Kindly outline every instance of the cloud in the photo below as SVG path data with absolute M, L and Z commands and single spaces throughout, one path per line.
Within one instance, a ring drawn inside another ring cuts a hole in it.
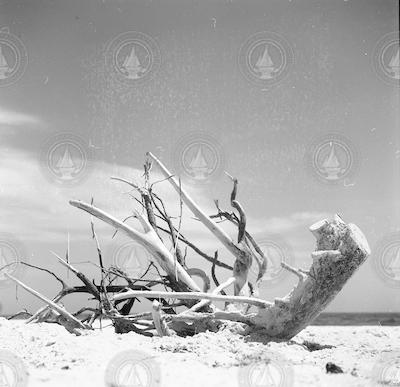
M 63 187 L 49 181 L 37 154 L 16 148 L 1 148 L 0 177 L 0 228 L 24 239 L 35 240 L 47 240 L 56 241 L 64 239 L 68 230 L 75 239 L 90 239 L 90 230 L 89 226 L 90 218 L 88 214 L 69 205 L 69 200 L 74 199 L 90 202 L 93 196 L 96 206 L 118 218 L 123 219 L 132 214 L 133 208 L 140 209 L 140 205 L 130 196 L 136 193 L 126 184 L 111 180 L 110 176 L 118 176 L 130 180 L 134 178 L 138 184 L 142 184 L 142 170 L 96 161 L 92 167 L 92 172 L 87 180 L 76 186 L 70 187 Z M 154 189 L 162 198 L 171 216 L 175 217 L 179 216 L 180 208 L 177 194 L 166 181 L 156 185 Z M 112 228 L 100 221 L 96 221 L 96 229 L 112 234 Z M 188 220 L 189 229 L 195 230 L 199 225 L 198 221 Z M 186 209 L 183 215 L 185 219 L 192 216 Z M 153 174 L 154 181 L 161 180 L 161 175 Z M 135 227 L 140 227 L 135 220 L 129 220 Z M 200 200 L 200 204 L 205 208 L 204 201 Z M 211 207 L 205 209 L 211 212 Z
M 278 217 L 249 219 L 248 225 L 249 223 L 249 228 L 255 235 L 264 233 L 275 234 L 285 234 L 294 231 L 299 228 L 309 227 L 316 222 L 323 219 L 332 217 L 332 214 L 325 212 L 295 212 L 286 216 Z
M 30 115 L 14 111 L 6 110 L 5 109 L 0 107 L 0 125 L 15 126 L 17 126 L 29 124 L 40 124 L 41 120 L 37 117 Z
M 114 215 L 123 217 L 123 208 L 127 208 L 126 195 L 119 195 L 109 178 L 114 172 L 113 167 L 104 163 L 97 163 L 93 169 L 93 173 L 83 184 L 69 188 L 63 187 L 49 181 L 41 164 L 35 154 L 12 148 L 2 149 L 0 168 L 0 206 L 2 214 L 0 225 L 1 229 L 6 230 L 17 235 L 21 238 L 37 240 L 51 240 L 64 239 L 68 229 L 78 239 L 90 236 L 88 226 L 90 218 L 84 213 L 70 206 L 68 202 L 72 199 L 79 199 L 90 202 L 92 194 L 97 205 L 113 212 Z M 99 224 L 100 229 L 105 226 Z M 120 211 L 115 210 L 120 207 Z
M 132 214 L 133 208 L 140 209 L 140 205 L 129 195 L 136 193 L 123 183 L 112 181 L 109 176 L 118 176 L 130 180 L 134 178 L 138 184 L 142 183 L 142 170 L 100 162 L 94 163 L 91 176 L 80 185 L 70 188 L 61 187 L 49 181 L 42 172 L 40 164 L 33 154 L 13 148 L 2 151 L 2 159 L 0 165 L 0 229 L 14 234 L 20 238 L 28 241 L 65 243 L 68 231 L 71 237 L 71 242 L 90 241 L 90 218 L 88 214 L 69 205 L 69 199 L 79 199 L 89 203 L 93 196 L 95 205 L 121 220 Z M 314 212 L 296 212 L 286 216 L 278 217 L 248 216 L 248 230 L 258 240 L 269 235 L 280 235 L 293 241 L 302 240 L 301 233 L 307 233 L 307 228 L 316 221 L 330 216 L 326 213 Z M 183 217 L 182 234 L 202 248 L 206 252 L 211 254 L 217 249 L 225 255 L 223 247 L 210 232 L 194 218 L 192 213 L 184 206 Z M 165 206 L 177 226 L 180 209 L 178 196 L 167 181 L 154 185 L 155 192 L 164 200 Z M 202 190 L 187 187 L 186 190 L 202 209 L 208 214 L 215 213 L 215 208 L 213 203 Z M 111 242 L 110 238 L 114 230 L 99 220 L 95 220 L 96 230 L 100 236 Z M 236 240 L 237 232 L 236 227 L 224 221 L 221 225 L 232 238 Z M 162 180 L 154 167 L 152 173 L 152 181 Z M 142 229 L 135 219 L 127 221 L 133 228 Z

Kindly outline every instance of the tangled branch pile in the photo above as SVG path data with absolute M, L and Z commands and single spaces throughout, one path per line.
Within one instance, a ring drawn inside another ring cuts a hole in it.
M 71 205 L 91 214 L 92 237 L 96 242 L 101 272 L 101 282 L 97 285 L 68 262 L 55 254 L 60 262 L 77 276 L 84 285 L 71 287 L 49 270 L 38 268 L 51 274 L 62 284 L 62 290 L 51 300 L 32 289 L 10 274 L 4 274 L 47 304 L 31 316 L 26 322 L 55 322 L 63 325 L 69 331 L 79 335 L 81 329 L 91 329 L 96 320 L 106 318 L 111 320 L 117 333 L 133 331 L 151 337 L 155 332 L 160 336 L 177 334 L 184 336 L 207 330 L 216 331 L 229 322 L 233 330 L 239 333 L 260 335 L 263 339 L 288 340 L 310 324 L 333 299 L 370 253 L 367 241 L 356 225 L 344 223 L 337 214 L 332 221 L 323 220 L 311 226 L 310 230 L 316 238 L 316 250 L 311 254 L 313 261 L 308 271 L 291 267 L 283 262 L 281 266 L 298 277 L 298 283 L 286 297 L 269 302 L 257 297 L 259 284 L 266 270 L 266 257 L 246 228 L 246 215 L 242 206 L 237 200 L 238 180 L 228 175 L 233 183 L 230 201 L 233 211 L 223 211 L 216 200 L 217 215 L 207 216 L 185 191 L 179 182 L 154 155 L 148 153 L 144 168 L 144 187 L 120 178 L 112 178 L 127 184 L 139 193 L 140 199 L 135 198 L 144 211 L 135 211 L 133 216 L 140 222 L 144 232 L 138 231 L 125 223 L 128 218 L 121 221 L 91 204 L 78 201 L 70 201 Z M 178 226 L 174 225 L 173 218 L 169 216 L 162 199 L 153 191 L 154 183 L 150 184 L 150 170 L 154 164 L 176 191 L 180 200 L 180 209 L 185 204 L 200 223 L 204 225 L 223 245 L 233 256 L 234 262 L 232 267 L 218 259 L 218 252 L 212 258 L 181 234 L 181 213 Z M 118 267 L 105 268 L 99 242 L 94 228 L 93 217 L 98 218 L 134 240 L 146 249 L 152 258 L 147 271 L 139 278 L 132 278 Z M 211 274 L 216 287 L 210 292 L 210 279 L 201 269 L 187 269 L 181 245 L 185 245 L 212 263 Z M 61 304 L 62 298 L 73 293 L 87 293 L 92 295 L 97 302 L 97 308 L 85 307 L 72 315 Z M 143 298 L 153 301 L 151 312 L 133 313 L 134 301 Z M 236 242 L 218 225 L 223 219 L 237 226 L 238 234 Z M 232 276 L 220 285 L 215 274 L 216 266 L 232 271 Z M 259 271 L 255 284 L 249 283 L 248 275 L 254 259 L 258 265 Z M 158 280 L 145 278 L 150 267 L 155 267 L 160 275 Z M 203 292 L 193 279 L 196 274 L 204 280 Z M 164 239 L 166 235 L 173 245 L 172 252 L 167 248 Z M 212 301 L 225 301 L 224 309 L 217 308 Z M 116 277 L 125 280 L 125 285 L 113 285 Z M 165 291 L 151 290 L 160 284 L 165 287 Z M 227 295 L 224 290 L 233 286 L 233 295 Z M 177 307 L 185 307 L 184 311 L 177 313 Z

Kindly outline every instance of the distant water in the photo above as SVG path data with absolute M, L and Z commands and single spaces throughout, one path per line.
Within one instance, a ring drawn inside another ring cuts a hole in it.
M 324 326 L 332 325 L 335 326 L 363 326 L 367 325 L 396 326 L 400 326 L 400 313 L 322 313 L 317 319 L 313 321 L 311 325 Z M 27 316 L 22 316 L 19 318 L 24 318 Z M 7 317 L 6 315 L 1 317 Z
M 328 325 L 341 325 L 345 326 L 354 325 L 358 326 L 369 325 L 396 326 L 400 326 L 400 313 L 323 313 L 315 319 L 311 325 L 317 325 L 321 326 Z

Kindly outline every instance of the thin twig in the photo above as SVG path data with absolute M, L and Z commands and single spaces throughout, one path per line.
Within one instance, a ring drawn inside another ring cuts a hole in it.
M 285 269 L 294 274 L 298 277 L 301 282 L 305 280 L 307 277 L 305 274 L 296 269 L 289 265 L 284 262 L 281 262 L 281 266 Z

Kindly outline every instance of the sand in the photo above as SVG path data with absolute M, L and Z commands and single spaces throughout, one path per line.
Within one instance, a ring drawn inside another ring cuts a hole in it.
M 132 385 L 155 386 L 250 386 L 339 386 L 400 385 L 400 360 L 392 361 L 400 347 L 400 327 L 365 326 L 310 326 L 299 334 L 290 342 L 266 344 L 248 341 L 243 337 L 234 335 L 227 329 L 218 333 L 202 333 L 188 338 L 172 337 L 146 337 L 133 333 L 115 335 L 112 326 L 85 332 L 80 336 L 71 335 L 62 326 L 46 323 L 26 325 L 22 320 L 10 321 L 0 317 L 0 360 L 2 351 L 8 350 L 20 357 L 25 365 L 31 387 L 42 386 L 105 386 L 105 374 L 110 382 L 114 379 L 114 386 Z M 115 363 L 117 354 L 124 361 L 136 356 L 142 361 L 133 367 L 129 362 L 121 368 Z M 310 351 L 302 344 L 305 340 L 334 347 Z M 330 361 L 342 368 L 345 373 L 335 374 L 326 373 L 326 365 Z M 381 371 L 385 384 L 375 384 L 370 381 Z M 378 360 L 385 354 L 390 356 L 382 362 Z

